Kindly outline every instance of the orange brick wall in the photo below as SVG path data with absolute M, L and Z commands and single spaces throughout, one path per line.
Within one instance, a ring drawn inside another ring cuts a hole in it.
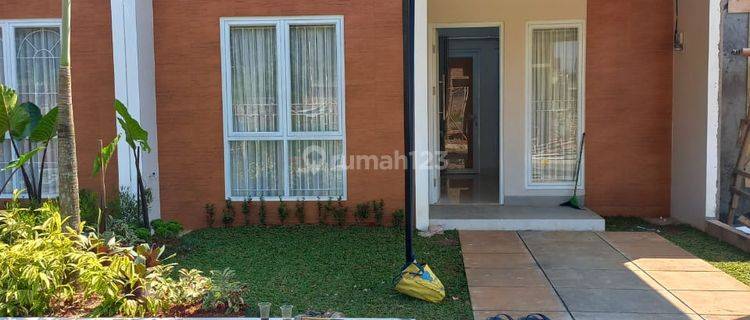
M 73 2 L 72 13 L 71 49 L 73 101 L 77 140 L 77 151 L 79 167 L 79 179 L 81 188 L 86 188 L 99 193 L 99 177 L 92 176 L 93 161 L 98 149 L 98 139 L 104 139 L 104 143 L 108 143 L 115 135 L 115 118 L 112 106 L 114 95 L 113 67 L 111 25 L 111 15 L 109 1 L 99 0 L 79 0 Z M 0 19 L 60 18 L 61 2 L 57 0 L 1 0 L 0 5 Z M 108 171 L 107 180 L 109 191 L 117 191 L 117 160 L 113 159 Z
M 601 215 L 652 216 L 670 216 L 670 164 L 671 142 L 672 76 L 672 45 L 673 2 L 665 0 L 633 0 L 623 1 L 601 0 L 588 0 L 586 88 L 586 195 L 587 205 Z
M 325 0 L 301 1 L 250 0 L 246 1 L 216 0 L 154 0 L 154 15 L 157 107 L 162 218 L 179 220 L 189 228 L 206 227 L 203 205 L 209 202 L 216 204 L 218 225 L 225 195 L 220 44 L 220 17 L 320 15 L 344 15 L 347 155 L 364 154 L 386 155 L 403 150 L 403 101 L 401 15 L 401 0 L 378 1 Z M 403 171 L 349 170 L 348 175 L 348 190 L 350 217 L 357 202 L 383 198 L 388 208 L 386 217 L 390 219 L 390 210 L 403 206 Z M 274 203 L 269 203 L 269 222 L 278 223 Z M 308 221 L 315 218 L 314 201 L 307 205 Z M 242 219 L 236 204 L 238 221 Z M 253 223 L 258 220 L 254 210 Z M 290 214 L 289 221 L 296 219 Z

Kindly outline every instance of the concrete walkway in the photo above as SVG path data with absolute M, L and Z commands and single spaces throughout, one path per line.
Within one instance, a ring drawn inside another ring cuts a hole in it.
M 460 237 L 467 277 L 475 319 L 484 319 L 498 313 L 507 313 L 515 318 L 534 312 L 541 312 L 556 320 L 574 319 L 578 320 L 601 319 L 613 320 L 638 319 L 666 320 L 695 319 L 725 320 L 734 319 L 750 319 L 750 288 L 704 261 L 697 258 L 654 233 L 622 232 L 534 232 L 460 231 Z

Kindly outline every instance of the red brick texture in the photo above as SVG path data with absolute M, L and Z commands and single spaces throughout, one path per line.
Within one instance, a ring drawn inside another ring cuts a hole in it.
M 338 0 L 294 1 L 255 0 L 242 1 L 224 0 L 154 1 L 154 13 L 157 107 L 162 218 L 178 220 L 191 229 L 206 227 L 203 205 L 210 202 L 216 205 L 218 226 L 225 194 L 220 43 L 220 17 L 322 15 L 340 15 L 344 16 L 347 155 L 367 154 L 390 155 L 396 151 L 403 152 L 403 94 L 401 1 L 360 1 Z M 386 217 L 390 219 L 390 211 L 403 206 L 403 172 L 399 170 L 348 170 L 348 201 L 350 221 L 356 203 L 383 198 L 387 207 Z M 268 222 L 278 223 L 275 204 L 269 201 Z M 316 219 L 315 202 L 309 202 L 306 211 L 309 220 Z M 253 210 L 253 222 L 257 222 L 257 211 Z M 295 219 L 291 213 L 289 221 L 294 223 Z M 240 221 L 239 206 L 235 204 Z
M 79 179 L 81 187 L 100 193 L 99 177 L 92 176 L 93 162 L 98 150 L 98 140 L 103 139 L 106 145 L 115 135 L 115 117 L 113 109 L 114 89 L 111 24 L 111 15 L 109 1 L 97 0 L 73 1 L 72 14 L 71 49 L 73 103 L 76 128 L 77 153 L 79 168 Z M 0 19 L 60 18 L 61 2 L 57 0 L 1 0 L 0 5 Z M 117 160 L 113 159 L 107 175 L 108 188 L 113 192 L 117 190 Z
M 586 119 L 587 143 L 586 148 L 586 195 L 587 205 L 601 215 L 650 216 L 670 216 L 670 203 L 671 112 L 672 106 L 672 41 L 673 1 L 633 0 L 623 1 L 601 0 L 589 0 L 587 18 Z

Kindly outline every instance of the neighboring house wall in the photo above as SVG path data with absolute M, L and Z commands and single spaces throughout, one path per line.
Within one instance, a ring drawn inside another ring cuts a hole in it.
M 80 187 L 100 193 L 100 176 L 92 176 L 93 163 L 99 148 L 98 140 L 103 138 L 105 145 L 116 135 L 114 110 L 112 106 L 114 98 L 112 44 L 109 1 L 97 0 L 73 0 L 72 13 L 71 50 L 73 101 L 76 135 Z M 57 0 L 2 0 L 0 4 L 0 19 L 17 19 L 60 18 L 61 1 Z M 117 190 L 117 170 L 116 159 L 113 159 L 107 173 L 108 194 L 113 195 Z
M 727 13 L 725 10 L 722 14 L 723 21 L 722 26 L 722 64 L 721 68 L 722 80 L 721 92 L 722 96 L 721 105 L 721 120 L 720 198 L 720 214 L 727 215 L 731 195 L 729 190 L 732 183 L 732 173 L 735 167 L 740 147 L 739 140 L 740 121 L 747 116 L 748 98 L 747 68 L 748 58 L 731 54 L 731 50 L 745 48 L 750 46 L 748 42 L 748 13 Z
M 628 1 L 588 0 L 587 42 L 586 157 L 586 202 L 589 207 L 601 215 L 657 216 L 670 216 L 670 164 L 672 105 L 672 61 L 673 1 L 634 0 Z
M 562 189 L 530 189 L 526 188 L 527 162 L 526 140 L 527 136 L 526 64 L 527 56 L 527 22 L 586 21 L 586 0 L 521 0 L 489 1 L 471 0 L 463 1 L 441 0 L 428 0 L 428 23 L 443 26 L 451 24 L 503 23 L 501 52 L 502 66 L 502 104 L 503 174 L 504 192 L 507 203 L 517 203 L 521 201 L 528 201 L 527 197 L 550 196 L 569 196 L 571 187 Z
M 226 0 L 196 0 L 192 1 L 154 0 L 154 25 L 159 152 L 162 219 L 177 219 L 191 229 L 205 227 L 204 203 L 215 203 L 219 220 L 225 194 L 224 149 L 222 111 L 222 80 L 220 37 L 220 18 L 225 17 L 340 15 L 344 17 L 346 148 L 346 155 L 391 155 L 397 151 L 403 153 L 403 94 L 401 1 L 353 1 L 333 0 L 311 1 L 284 1 L 256 0 L 239 2 Z M 393 209 L 402 208 L 404 199 L 404 170 L 352 170 L 347 172 L 349 217 L 353 219 L 354 204 L 382 198 L 386 204 L 387 221 Z M 278 223 L 274 198 L 268 198 L 269 222 Z M 307 202 L 307 221 L 317 221 L 315 202 Z M 257 222 L 257 203 L 252 221 Z M 237 221 L 242 220 L 237 204 Z M 293 210 L 294 202 L 286 206 Z M 291 214 L 289 221 L 296 221 Z

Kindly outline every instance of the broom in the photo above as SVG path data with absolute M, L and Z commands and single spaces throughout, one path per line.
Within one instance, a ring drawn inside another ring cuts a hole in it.
M 559 205 L 561 206 L 574 208 L 580 210 L 584 209 L 581 202 L 577 195 L 579 179 L 582 159 L 582 154 L 584 146 L 585 137 L 585 133 L 582 134 L 577 162 L 574 189 L 573 196 L 567 201 Z

